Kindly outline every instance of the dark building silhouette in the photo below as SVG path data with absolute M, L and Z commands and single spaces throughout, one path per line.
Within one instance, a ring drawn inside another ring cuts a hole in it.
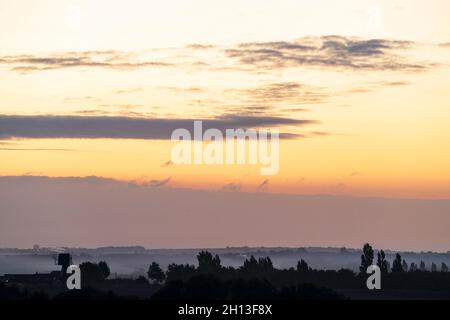
M 56 260 L 57 265 L 61 266 L 61 271 L 53 271 L 49 273 L 22 274 L 5 274 L 4 276 L 0 276 L 0 282 L 6 283 L 19 284 L 32 284 L 36 285 L 41 284 L 53 285 L 56 284 L 63 283 L 67 277 L 66 273 L 67 269 L 72 263 L 72 256 L 68 253 L 59 253 Z
M 72 258 L 70 254 L 68 253 L 60 253 L 62 254 L 58 254 L 57 263 L 57 264 L 61 266 L 61 272 L 63 277 L 65 277 L 67 269 L 72 263 Z

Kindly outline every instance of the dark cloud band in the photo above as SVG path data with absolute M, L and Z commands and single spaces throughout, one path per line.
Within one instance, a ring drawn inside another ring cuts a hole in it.
M 0 139 L 23 138 L 98 138 L 125 139 L 144 139 L 163 140 L 170 139 L 174 129 L 184 128 L 192 132 L 194 121 L 203 119 L 166 119 L 98 116 L 62 116 L 40 115 L 0 115 Z M 301 126 L 315 123 L 315 120 L 305 120 L 277 117 L 235 116 L 230 115 L 211 119 L 203 120 L 203 129 L 216 128 L 223 132 L 227 129 L 247 128 L 263 128 L 285 126 Z M 293 138 L 297 135 L 290 133 L 281 133 L 280 138 Z

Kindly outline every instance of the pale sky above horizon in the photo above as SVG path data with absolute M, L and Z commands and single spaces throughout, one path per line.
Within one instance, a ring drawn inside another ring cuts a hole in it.
M 327 194 L 437 199 L 450 199 L 450 67 L 450 2 L 445 0 L 363 1 L 116 1 L 0 0 L 0 97 L 0 176 L 34 175 L 56 177 L 79 176 L 96 176 L 139 182 L 160 181 L 172 187 L 257 191 L 263 187 L 266 192 L 300 194 Z M 295 137 L 281 141 L 280 173 L 270 177 L 260 177 L 259 166 L 212 166 L 164 165 L 170 159 L 171 141 L 154 137 L 124 139 L 136 133 L 122 122 L 131 119 L 148 119 L 181 120 L 210 119 L 235 121 L 239 117 L 247 117 L 260 124 L 269 119 L 283 132 Z M 98 124 L 110 117 L 117 118 L 117 134 L 105 137 L 94 128 L 82 139 L 75 132 L 84 128 L 73 127 L 78 116 Z M 40 121 L 60 123 L 62 127 L 44 136 L 32 127 Z
M 30 248 L 35 244 L 47 247 L 88 247 L 141 245 L 150 248 L 216 248 L 249 246 L 254 247 L 334 247 L 361 248 L 368 241 L 374 248 L 405 251 L 428 251 L 449 252 L 450 230 L 450 200 L 388 199 L 384 198 L 362 198 L 338 196 L 314 196 L 274 194 L 259 192 L 225 192 L 221 190 L 199 190 L 140 185 L 92 177 L 88 178 L 23 177 L 0 177 L 0 248 Z

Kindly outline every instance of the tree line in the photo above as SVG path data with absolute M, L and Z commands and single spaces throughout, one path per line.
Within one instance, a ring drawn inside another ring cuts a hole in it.
M 413 262 L 409 264 L 397 253 L 393 261 L 388 261 L 384 250 L 379 250 L 376 254 L 371 245 L 366 243 L 362 250 L 359 272 L 355 272 L 349 269 L 331 270 L 314 269 L 303 259 L 299 260 L 296 266 L 286 269 L 276 269 L 270 257 L 250 257 L 244 261 L 243 265 L 237 268 L 222 265 L 219 255 L 204 251 L 199 252 L 197 256 L 198 266 L 187 264 L 170 264 L 165 272 L 156 261 L 150 264 L 147 275 L 150 280 L 157 284 L 167 284 L 174 281 L 186 281 L 200 275 L 211 275 L 221 280 L 226 281 L 235 279 L 252 280 L 256 279 L 268 281 L 275 286 L 283 286 L 301 284 L 311 284 L 336 289 L 366 289 L 367 268 L 375 263 L 381 269 L 383 288 L 414 290 L 450 290 L 450 275 L 446 264 L 442 263 L 439 271 L 436 264 L 432 263 L 428 269 L 423 261 L 418 265 Z

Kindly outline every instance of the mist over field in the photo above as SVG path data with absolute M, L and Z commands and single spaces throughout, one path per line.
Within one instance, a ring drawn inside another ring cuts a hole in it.
M 64 250 L 73 254 L 73 263 L 77 264 L 88 261 L 96 262 L 106 261 L 111 268 L 112 276 L 136 278 L 140 275 L 145 275 L 151 262 L 158 262 L 164 270 L 170 263 L 198 265 L 196 254 L 203 249 L 146 249 L 142 247 L 105 247 L 93 249 L 73 248 L 41 248 L 37 251 L 32 249 L 0 249 L 0 275 L 10 273 L 18 273 L 31 274 L 36 272 L 41 273 L 60 269 L 55 263 L 56 252 Z M 312 268 L 337 270 L 345 268 L 357 271 L 360 264 L 361 249 L 331 248 L 258 248 L 242 247 L 240 248 L 226 248 L 206 249 L 211 252 L 219 254 L 223 266 L 241 267 L 246 258 L 247 259 L 253 254 L 256 258 L 269 256 L 273 262 L 274 267 L 281 269 L 295 268 L 300 259 L 305 259 Z M 409 263 L 413 262 L 418 264 L 423 260 L 429 269 L 432 262 L 439 265 L 443 262 L 450 265 L 450 252 L 444 253 L 422 252 L 401 252 L 402 257 Z M 395 253 L 387 250 L 387 261 L 393 261 Z

